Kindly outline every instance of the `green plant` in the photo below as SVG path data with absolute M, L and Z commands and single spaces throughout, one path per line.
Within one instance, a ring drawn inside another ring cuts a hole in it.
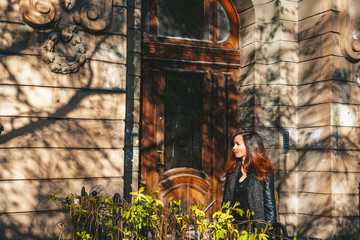
M 144 188 L 142 188 L 136 193 L 132 193 L 134 196 L 132 204 L 128 210 L 124 211 L 123 217 L 130 231 L 127 231 L 129 235 L 126 235 L 131 239 L 146 239 L 145 231 L 151 231 L 156 238 L 160 234 L 160 229 L 159 222 L 163 208 L 163 203 L 158 200 L 153 198 L 154 193 L 147 195 L 143 194 Z
M 242 209 L 238 208 L 239 207 L 239 203 L 235 203 L 234 206 L 230 206 L 230 203 L 227 203 L 222 206 L 220 210 L 214 213 L 212 217 L 214 221 L 210 224 L 209 229 L 214 233 L 211 235 L 215 235 L 215 239 L 233 238 L 238 236 L 238 232 L 237 227 L 234 223 L 234 218 L 232 214 L 234 212 L 242 216 L 244 212 L 243 211 Z
M 152 192 L 141 187 L 139 191 L 131 193 L 133 198 L 131 203 L 127 203 L 121 200 L 119 195 L 112 197 L 105 194 L 95 194 L 88 196 L 83 193 L 79 196 L 72 194 L 68 197 L 64 198 L 59 197 L 61 191 L 56 191 L 54 194 L 47 196 L 48 201 L 53 201 L 61 204 L 68 213 L 69 221 L 59 221 L 57 225 L 65 239 L 97 240 L 106 239 L 127 239 L 144 240 L 151 236 L 151 239 L 157 240 L 178 239 L 200 239 L 217 240 L 222 239 L 245 240 L 265 240 L 269 239 L 271 227 L 267 226 L 265 221 L 262 222 L 266 228 L 259 230 L 254 226 L 254 222 L 260 221 L 251 220 L 251 216 L 255 213 L 247 212 L 247 221 L 239 222 L 235 221 L 233 214 L 236 213 L 242 216 L 245 212 L 240 208 L 238 203 L 232 206 L 228 203 L 224 205 L 208 219 L 203 209 L 206 205 L 202 204 L 196 205 L 191 207 L 190 211 L 186 212 L 182 210 L 180 201 L 175 201 L 171 199 L 165 204 L 156 198 L 158 192 Z
M 82 240 L 90 240 L 91 238 L 90 239 L 90 234 L 87 234 L 85 231 L 80 233 L 78 231 L 77 234 L 80 238 Z
M 90 196 L 84 195 L 79 196 L 75 194 L 71 194 L 70 196 L 65 198 L 59 197 L 61 193 L 59 190 L 54 193 L 47 196 L 47 200 L 55 202 L 63 207 L 69 214 L 67 219 L 59 221 L 57 225 L 65 239 L 101 239 L 103 235 L 108 235 L 115 239 L 115 235 L 118 231 L 118 220 L 123 208 L 122 203 L 116 203 L 109 195 L 95 194 Z

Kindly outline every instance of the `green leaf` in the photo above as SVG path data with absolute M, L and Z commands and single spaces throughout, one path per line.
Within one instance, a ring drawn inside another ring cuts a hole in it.
M 259 240 L 267 240 L 269 236 L 270 235 L 268 235 L 264 233 L 260 233 L 259 236 Z
M 240 233 L 239 240 L 247 240 L 248 238 L 248 232 L 244 230 Z

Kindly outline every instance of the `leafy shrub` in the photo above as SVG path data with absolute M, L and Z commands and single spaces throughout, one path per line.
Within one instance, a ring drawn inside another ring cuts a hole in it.
M 104 191 L 92 191 L 89 197 L 85 192 L 84 187 L 80 196 L 73 194 L 66 198 L 58 197 L 62 193 L 58 191 L 51 195 L 47 196 L 48 201 L 53 201 L 61 205 L 69 213 L 68 219 L 59 221 L 57 225 L 61 231 L 61 239 L 67 239 L 96 240 L 109 239 L 113 240 L 118 239 L 134 239 L 138 240 L 149 239 L 159 240 L 176 239 L 234 239 L 239 240 L 252 239 L 267 240 L 272 233 L 270 232 L 271 228 L 263 222 L 266 226 L 265 229 L 259 230 L 253 226 L 254 220 L 250 220 L 253 213 L 249 212 L 246 213 L 249 220 L 242 222 L 236 222 L 232 214 L 236 213 L 242 216 L 244 214 L 243 210 L 239 208 L 239 203 L 231 207 L 229 203 L 223 205 L 220 210 L 214 213 L 210 221 L 206 218 L 206 214 L 203 209 L 205 204 L 192 206 L 190 211 L 184 212 L 181 207 L 181 202 L 170 199 L 165 205 L 155 197 L 158 193 L 149 191 L 145 194 L 143 187 L 137 192 L 132 193 L 133 197 L 132 202 L 128 203 L 120 198 L 119 193 L 112 196 L 105 194 Z

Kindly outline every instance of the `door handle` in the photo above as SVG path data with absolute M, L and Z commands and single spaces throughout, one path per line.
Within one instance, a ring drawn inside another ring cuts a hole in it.
M 164 167 L 164 151 L 162 150 L 157 150 L 157 158 L 156 156 L 157 160 L 157 169 L 160 170 L 159 168 L 162 167 Z

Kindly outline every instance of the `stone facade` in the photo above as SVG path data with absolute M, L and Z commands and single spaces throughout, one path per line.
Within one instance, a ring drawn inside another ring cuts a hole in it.
M 59 189 L 65 194 L 79 193 L 83 185 L 88 192 L 91 187 L 98 185 L 105 186 L 110 193 L 118 192 L 123 195 L 125 183 L 127 192 L 137 190 L 139 158 L 140 80 L 140 1 L 110 0 L 111 21 L 105 30 L 95 34 L 80 28 L 77 34 L 86 46 L 86 60 L 76 73 L 66 74 L 53 73 L 50 68 L 42 59 L 41 52 L 42 46 L 53 29 L 36 29 L 25 23 L 20 13 L 21 1 L 0 1 L 0 23 L 1 27 L 0 54 L 0 116 L 5 131 L 1 133 L 1 172 L 0 176 L 1 206 L 1 239 L 57 239 L 57 230 L 55 224 L 59 219 L 56 206 L 46 202 L 45 196 Z M 60 56 L 73 57 L 75 49 L 71 43 L 60 41 L 55 47 L 55 53 Z M 63 12 L 63 18 L 69 17 Z
M 355 34 L 360 32 L 354 26 L 357 19 L 348 14 L 350 8 L 358 9 L 353 1 L 253 1 L 253 6 L 238 14 L 245 20 L 241 28 L 242 52 L 242 70 L 239 77 L 239 127 L 244 125 L 255 126 L 272 140 L 267 143 L 278 169 L 278 188 L 280 192 L 280 220 L 286 223 L 289 231 L 301 236 L 310 236 L 325 239 L 355 233 L 359 225 L 358 195 L 359 169 L 356 156 L 359 155 L 357 134 L 359 123 L 357 93 L 360 89 L 357 85 L 358 58 L 346 57 L 348 49 L 344 51 L 344 36 L 345 32 Z M 284 149 L 282 143 L 282 134 L 286 130 L 290 136 L 290 149 Z M 351 51 L 355 52 L 357 41 L 355 40 Z M 342 21 L 347 21 L 348 31 L 343 26 Z
M 80 192 L 82 185 L 88 189 L 96 185 L 106 186 L 108 192 L 118 192 L 127 198 L 131 191 L 137 190 L 139 182 L 141 79 L 141 0 L 113 0 L 111 6 L 112 18 L 105 30 L 95 33 L 80 27 L 77 34 L 86 46 L 86 60 L 76 73 L 62 74 L 51 72 L 50 65 L 43 62 L 41 50 L 52 29 L 40 29 L 25 23 L 19 7 L 23 1 L 0 1 L 0 118 L 5 130 L 0 136 L 0 195 L 0 239 L 57 239 L 55 223 L 59 216 L 57 208 L 46 202 L 45 195 L 60 189 L 65 193 Z M 276 185 L 280 195 L 280 221 L 286 225 L 291 235 L 328 239 L 355 233 L 359 227 L 359 207 L 358 187 L 360 176 L 358 159 L 360 142 L 359 137 L 360 76 L 359 51 L 359 21 L 356 17 L 360 12 L 360 4 L 355 0 L 232 0 L 239 16 L 240 34 L 240 67 L 237 78 L 237 127 L 255 127 L 263 136 L 277 169 Z M 56 53 L 66 58 L 74 56 L 74 47 L 64 41 L 56 45 Z M 289 148 L 283 145 L 283 135 L 289 132 Z

